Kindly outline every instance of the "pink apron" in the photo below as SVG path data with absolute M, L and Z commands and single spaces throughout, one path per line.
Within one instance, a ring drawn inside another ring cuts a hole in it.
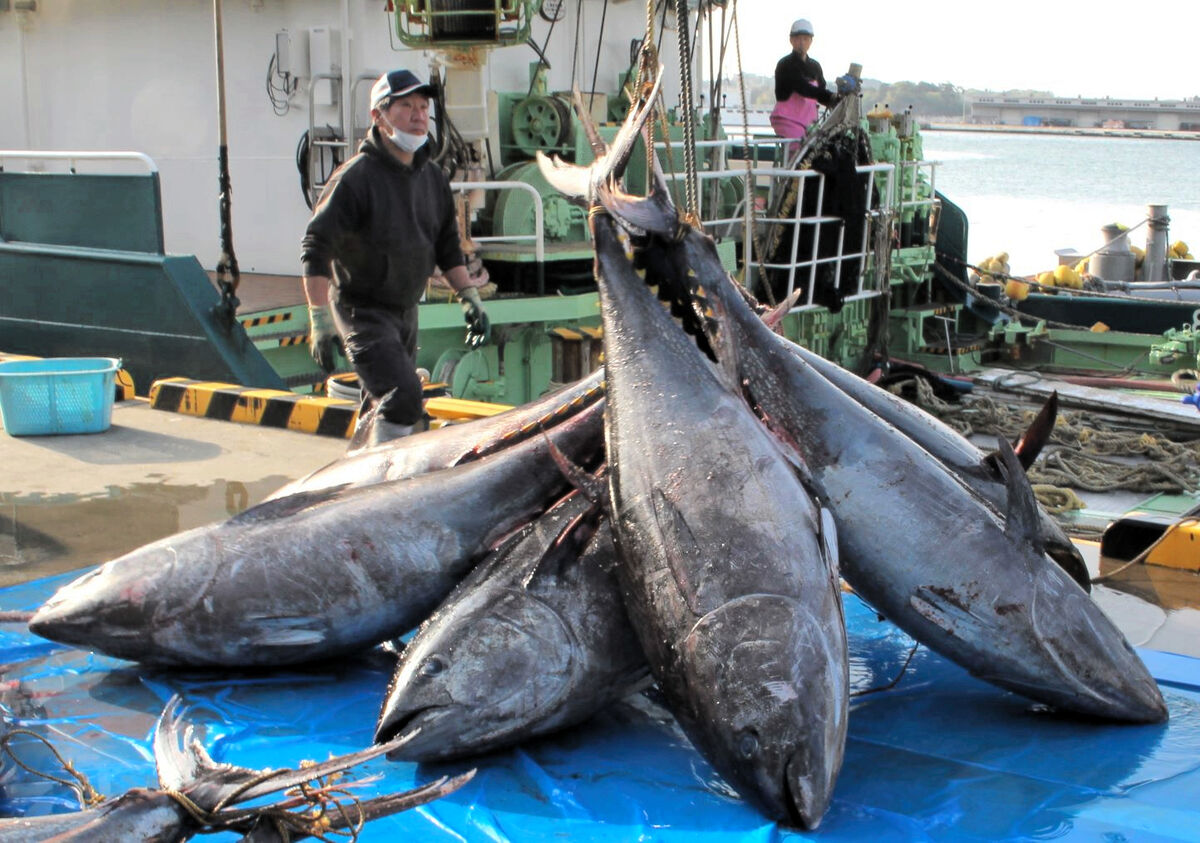
M 777 136 L 785 138 L 802 139 L 806 136 L 807 127 L 817 119 L 818 103 L 795 92 L 786 100 L 777 102 L 770 116 L 770 122 Z

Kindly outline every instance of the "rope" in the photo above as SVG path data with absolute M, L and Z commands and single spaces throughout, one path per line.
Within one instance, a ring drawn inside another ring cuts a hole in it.
M 0 748 L 18 767 L 35 776 L 66 786 L 77 794 L 82 805 L 89 807 L 97 805 L 105 801 L 105 797 L 96 790 L 84 774 L 76 770 L 70 762 L 66 761 L 52 744 L 42 735 L 27 729 L 13 729 L 0 736 Z M 65 772 L 69 774 L 73 780 L 64 778 L 32 768 L 19 758 L 10 745 L 11 739 L 19 735 L 35 738 L 46 746 Z
M 746 90 L 743 70 L 737 0 L 733 0 L 731 17 L 734 36 L 740 98 L 743 134 L 743 156 L 746 172 L 743 195 L 744 209 L 744 245 L 743 268 L 752 265 L 754 256 L 755 236 L 754 211 L 755 192 L 750 147 Z M 748 282 L 749 278 L 743 277 L 743 282 Z
M 695 138 L 689 42 L 687 0 L 676 0 L 675 8 L 681 81 L 681 102 L 685 167 L 685 214 L 695 220 L 700 218 L 697 196 L 697 171 L 695 153 Z
M 1122 489 L 1127 491 L 1181 493 L 1200 489 L 1200 439 L 1178 442 L 1154 432 L 1123 430 L 1085 412 L 1060 413 L 1049 441 L 1055 447 L 1026 471 L 1039 501 L 1046 510 L 1057 517 L 1086 505 L 1071 489 L 1100 492 Z M 1037 413 L 1033 410 L 1018 411 L 987 396 L 974 396 L 963 404 L 951 404 L 937 397 L 924 377 L 890 384 L 889 390 L 899 394 L 907 385 L 916 389 L 914 403 L 939 418 L 963 435 L 990 434 L 1014 440 L 1023 434 Z M 1075 533 L 1077 525 L 1066 522 Z M 1130 462 L 1136 456 L 1146 461 Z

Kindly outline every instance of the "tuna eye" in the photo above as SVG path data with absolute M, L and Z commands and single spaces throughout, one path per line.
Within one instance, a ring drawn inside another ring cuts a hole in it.
M 436 676 L 444 670 L 445 666 L 444 662 L 438 656 L 432 656 L 425 660 L 420 669 L 421 674 L 426 677 L 432 677 Z
M 759 743 L 757 736 L 752 732 L 745 732 L 738 740 L 737 748 L 739 753 L 744 759 L 751 759 L 759 747 Z

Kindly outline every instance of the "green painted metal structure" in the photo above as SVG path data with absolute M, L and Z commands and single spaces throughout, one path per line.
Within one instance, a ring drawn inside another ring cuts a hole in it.
M 119 175 L 100 174 L 0 172 L 0 350 L 39 356 L 118 356 L 142 395 L 155 379 L 188 373 L 191 377 L 283 388 L 283 381 L 237 323 L 219 315 L 220 296 L 194 256 L 165 255 L 164 250 L 159 173 Z

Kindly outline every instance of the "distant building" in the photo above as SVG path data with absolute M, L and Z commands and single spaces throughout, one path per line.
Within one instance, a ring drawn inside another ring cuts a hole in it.
M 967 97 L 965 104 L 965 121 L 971 124 L 1091 128 L 1113 127 L 1137 130 L 1172 131 L 1200 131 L 1200 96 L 1184 100 L 1156 100 L 1099 98 L 1017 97 L 998 95 Z

